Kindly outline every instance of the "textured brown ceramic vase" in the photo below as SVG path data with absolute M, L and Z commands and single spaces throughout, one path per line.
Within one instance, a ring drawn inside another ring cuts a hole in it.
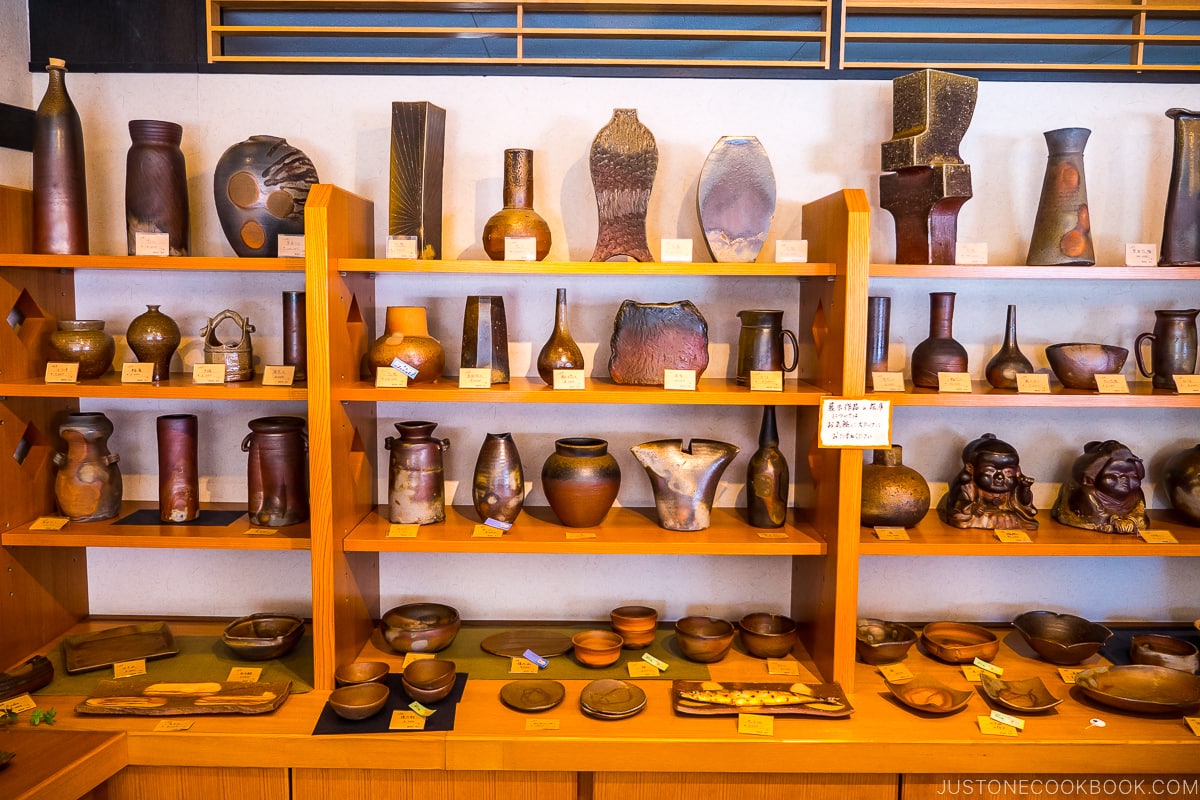
M 473 476 L 472 499 L 476 511 L 482 521 L 490 519 L 505 523 L 513 523 L 520 513 L 523 506 L 525 490 L 521 460 L 511 433 L 487 433 L 478 456 Z
M 189 252 L 189 208 L 185 159 L 181 149 L 182 127 L 175 123 L 156 120 L 132 120 L 128 123 L 132 144 L 127 154 L 125 195 L 128 255 L 136 254 L 136 233 L 168 234 L 170 256 L 187 256 Z
M 790 469 L 780 448 L 774 406 L 764 406 L 760 430 L 758 448 L 752 456 L 747 468 L 746 489 L 748 520 L 752 526 L 768 528 L 782 527 L 787 517 Z
M 504 207 L 490 218 L 485 225 L 483 233 L 483 247 L 491 260 L 505 260 L 505 238 L 535 238 L 536 260 L 541 261 L 548 255 L 551 244 L 551 235 L 549 227 L 545 221 L 534 209 L 533 151 L 528 149 L 507 149 L 505 153 L 503 196 Z
M 147 305 L 147 311 L 133 319 L 127 329 L 126 336 L 128 345 L 140 362 L 153 364 L 153 380 L 157 382 L 169 378 L 171 361 L 181 342 L 181 334 L 178 325 L 171 317 L 160 312 L 158 305 Z
M 553 385 L 555 369 L 571 370 L 580 370 L 585 368 L 582 352 L 570 334 L 567 318 L 566 288 L 558 288 L 556 294 L 556 303 L 554 328 L 550 337 L 542 347 L 537 358 L 536 366 L 540 378 L 549 385 Z
M 640 262 L 650 262 L 654 260 L 647 243 L 646 221 L 649 201 L 658 165 L 658 152 L 654 136 L 638 118 L 636 109 L 614 109 L 611 120 L 599 131 L 592 144 L 589 159 L 589 167 L 598 207 L 598 222 L 597 243 L 590 261 L 601 262 L 617 257 L 631 258 Z
M 33 246 L 35 253 L 56 254 L 89 254 L 88 217 L 84 142 L 80 118 L 66 90 L 65 81 L 66 66 L 64 60 L 52 58 L 47 66 L 48 84 L 46 92 L 37 109 L 34 121 L 32 161 Z
M 914 348 L 911 358 L 912 381 L 915 386 L 938 389 L 938 372 L 966 372 L 968 368 L 967 352 L 955 339 L 952 334 L 955 292 L 935 292 L 930 294 L 930 322 L 929 337 Z
M 429 524 L 445 521 L 445 498 L 443 454 L 450 446 L 450 439 L 439 439 L 431 436 L 438 423 L 425 421 L 408 421 L 394 424 L 399 437 L 385 437 L 385 448 L 390 451 L 389 468 L 389 521 L 401 524 Z
M 158 451 L 159 487 L 159 508 L 161 521 L 178 523 L 195 520 L 199 515 L 198 444 L 198 421 L 195 414 L 173 414 L 160 416 L 156 420 Z
M 307 468 L 307 444 L 304 433 L 305 420 L 284 415 L 254 419 L 249 422 L 251 432 L 242 441 L 242 450 L 248 453 L 247 474 L 249 516 L 253 524 L 274 527 L 281 527 L 298 523 L 307 519 L 309 514 Z
M 574 437 L 555 440 L 555 451 L 544 463 L 541 474 L 544 492 L 552 510 L 566 526 L 576 528 L 594 527 L 601 523 L 615 501 L 620 487 L 621 475 L 617 460 L 607 451 L 608 443 L 603 439 L 587 437 Z
M 362 377 L 374 382 L 378 368 L 393 366 L 394 362 L 403 362 L 396 367 L 404 371 L 406 366 L 416 373 L 408 375 L 408 383 L 431 383 L 441 378 L 445 364 L 445 354 L 439 341 L 429 335 L 425 308 L 408 306 L 387 307 L 384 334 L 372 343 L 363 360 Z
M 81 379 L 90 379 L 102 376 L 111 369 L 115 351 L 115 343 L 113 337 L 104 331 L 105 322 L 101 320 L 59 320 L 57 325 L 58 329 L 50 334 L 49 341 L 51 360 L 79 364 L 77 377 Z
M 72 521 L 81 522 L 97 521 L 113 518 L 120 512 L 123 488 L 118 455 L 108 451 L 108 441 L 113 432 L 112 422 L 102 413 L 96 412 L 70 413 L 59 427 L 59 435 L 67 446 L 66 453 L 55 453 L 53 460 L 58 469 L 54 485 L 55 497 L 60 511 Z
M 874 449 L 872 462 L 863 466 L 861 504 L 861 523 L 865 526 L 891 526 L 912 527 L 924 518 L 931 505 L 931 493 L 927 482 L 916 470 L 903 465 L 901 445 L 893 445 L 889 448 Z

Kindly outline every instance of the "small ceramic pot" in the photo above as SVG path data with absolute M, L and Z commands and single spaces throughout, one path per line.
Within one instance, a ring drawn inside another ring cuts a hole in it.
M 52 361 L 79 363 L 77 378 L 82 379 L 98 378 L 110 370 L 115 353 L 115 343 L 112 336 L 104 332 L 105 322 L 100 320 L 58 320 L 58 331 L 50 333 L 49 341 Z

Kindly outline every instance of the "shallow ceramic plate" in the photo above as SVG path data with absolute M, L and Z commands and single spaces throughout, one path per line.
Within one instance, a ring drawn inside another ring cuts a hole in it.
M 257 714 L 273 711 L 282 704 L 290 692 L 291 682 L 228 682 L 206 681 L 185 683 L 144 680 L 100 680 L 91 695 L 74 707 L 77 714 L 132 715 L 158 716 L 204 714 Z
M 647 698 L 644 691 L 634 684 L 618 679 L 598 679 L 587 684 L 581 692 L 580 701 L 582 710 L 590 715 L 605 718 L 619 718 L 636 713 L 646 706 Z
M 973 692 L 953 689 L 927 674 L 918 674 L 911 680 L 901 683 L 885 682 L 892 694 L 903 703 L 916 710 L 937 714 L 949 714 L 964 708 L 973 696 Z
M 982 689 L 990 700 L 1006 708 L 1029 713 L 1049 710 L 1063 702 L 1063 698 L 1057 698 L 1053 696 L 1040 678 L 1034 678 L 1012 681 L 1006 681 L 987 672 L 981 672 Z
M 522 656 L 527 649 L 539 655 L 547 658 L 564 654 L 572 650 L 572 641 L 570 636 L 555 632 L 543 630 L 516 630 L 495 634 L 484 639 L 480 644 L 481 649 L 491 654 L 513 658 Z
M 1075 683 L 1090 699 L 1115 708 L 1142 713 L 1160 714 L 1171 713 L 1188 713 L 1200 708 L 1200 677 L 1164 667 L 1144 665 L 1103 666 L 1085 670 L 1076 677 Z
M 150 622 L 122 626 L 86 634 L 65 637 L 63 641 L 64 662 L 66 671 L 71 674 L 93 670 L 132 660 L 161 658 L 179 654 L 170 627 L 164 622 Z
M 556 707 L 565 698 L 565 688 L 560 682 L 546 679 L 515 680 L 504 685 L 500 691 L 500 699 L 507 706 L 515 710 L 525 712 L 539 712 Z

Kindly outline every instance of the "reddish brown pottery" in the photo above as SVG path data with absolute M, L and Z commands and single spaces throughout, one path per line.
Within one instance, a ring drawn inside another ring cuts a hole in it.
M 486 433 L 485 441 L 479 452 L 473 476 L 472 495 L 473 504 L 480 519 L 485 522 L 489 519 L 507 523 L 515 522 L 523 506 L 525 490 L 521 460 L 511 433 Z
M 548 255 L 551 244 L 551 235 L 549 227 L 543 218 L 534 210 L 533 151 L 528 149 L 509 149 L 505 151 L 503 197 L 504 207 L 488 220 L 483 231 L 483 247 L 491 260 L 505 260 L 505 238 L 535 238 L 536 260 L 541 261 Z
M 373 342 L 363 359 L 362 374 L 363 379 L 374 381 L 378 369 L 392 366 L 397 359 L 417 371 L 415 375 L 408 378 L 409 383 L 434 383 L 441 377 L 445 364 L 445 355 L 441 343 L 429 334 L 425 307 L 395 306 L 387 308 L 384 334 Z
M 954 339 L 952 333 L 955 292 L 930 292 L 930 328 L 929 337 L 914 348 L 911 358 L 912 383 L 917 387 L 938 388 L 938 372 L 966 372 L 968 368 L 967 354 L 963 346 Z
M 586 368 L 582 352 L 570 334 L 567 319 L 566 288 L 557 288 L 556 293 L 556 304 L 554 328 L 550 337 L 540 350 L 536 365 L 538 373 L 542 380 L 552 386 L 554 381 L 554 369 L 577 370 Z
M 178 325 L 171 317 L 160 312 L 158 305 L 147 305 L 147 311 L 133 319 L 127 329 L 126 336 L 128 345 L 140 362 L 148 362 L 153 364 L 153 380 L 156 382 L 169 379 L 171 361 L 181 342 L 181 334 Z
M 431 436 L 438 423 L 426 421 L 408 421 L 394 424 L 399 437 L 385 437 L 385 448 L 390 451 L 389 468 L 389 521 L 401 524 L 427 524 L 441 522 L 445 520 L 445 499 L 443 454 L 450 446 L 450 439 L 439 439 Z
M 308 518 L 307 445 L 304 433 L 305 420 L 284 415 L 250 420 L 249 425 L 251 431 L 242 442 L 242 450 L 248 453 L 247 475 L 249 516 L 253 524 L 274 527 L 280 527 L 295 524 Z
M 101 412 L 81 412 L 68 415 L 59 427 L 59 434 L 68 447 L 66 453 L 54 453 L 53 462 L 59 468 L 55 481 L 55 496 L 60 511 L 72 521 L 85 522 L 109 519 L 119 514 L 123 491 L 122 476 L 118 465 L 119 455 L 109 452 L 108 441 L 113 432 L 112 422 Z
M 608 443 L 605 439 L 586 437 L 572 437 L 555 440 L 555 451 L 544 463 L 541 475 L 545 494 L 552 510 L 566 526 L 574 528 L 594 527 L 601 523 L 615 501 L 620 487 L 621 473 L 617 460 L 607 451 Z
M 189 209 L 185 160 L 181 149 L 182 127 L 175 123 L 156 120 L 131 120 L 128 125 L 132 143 L 127 155 L 125 196 L 128 255 L 136 254 L 136 233 L 168 234 L 170 256 L 187 256 L 189 252 Z
M 80 119 L 65 87 L 66 66 L 64 60 L 52 58 L 46 68 L 49 74 L 47 90 L 35 114 L 32 159 L 33 244 L 35 253 L 56 254 L 89 254 L 88 220 L 84 141 Z
M 158 449 L 160 521 L 180 523 L 195 520 L 199 515 L 198 448 L 198 418 L 192 414 L 160 415 L 156 421 Z

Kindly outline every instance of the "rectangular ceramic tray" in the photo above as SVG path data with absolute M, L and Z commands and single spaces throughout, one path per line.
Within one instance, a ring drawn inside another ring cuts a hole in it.
M 672 686 L 672 703 L 676 713 L 688 715 L 730 715 L 743 713 L 779 716 L 801 716 L 831 718 L 849 717 L 853 709 L 839 684 L 718 682 L 689 680 L 674 680 Z M 800 701 L 788 704 L 771 705 L 767 704 L 755 705 L 756 700 L 765 697 L 764 693 L 774 693 L 778 696 L 791 697 Z M 686 695 L 699 692 L 701 696 L 728 696 L 733 703 L 709 702 Z
M 123 679 L 100 681 L 91 695 L 75 707 L 75 712 L 81 714 L 162 716 L 208 714 L 257 714 L 273 711 L 283 703 L 290 691 L 291 682 L 199 682 L 189 683 Z
M 67 673 L 74 674 L 97 669 L 132 660 L 161 658 L 178 654 L 179 650 L 169 627 L 165 622 L 149 622 L 122 626 L 86 634 L 65 637 L 63 641 L 64 662 Z

